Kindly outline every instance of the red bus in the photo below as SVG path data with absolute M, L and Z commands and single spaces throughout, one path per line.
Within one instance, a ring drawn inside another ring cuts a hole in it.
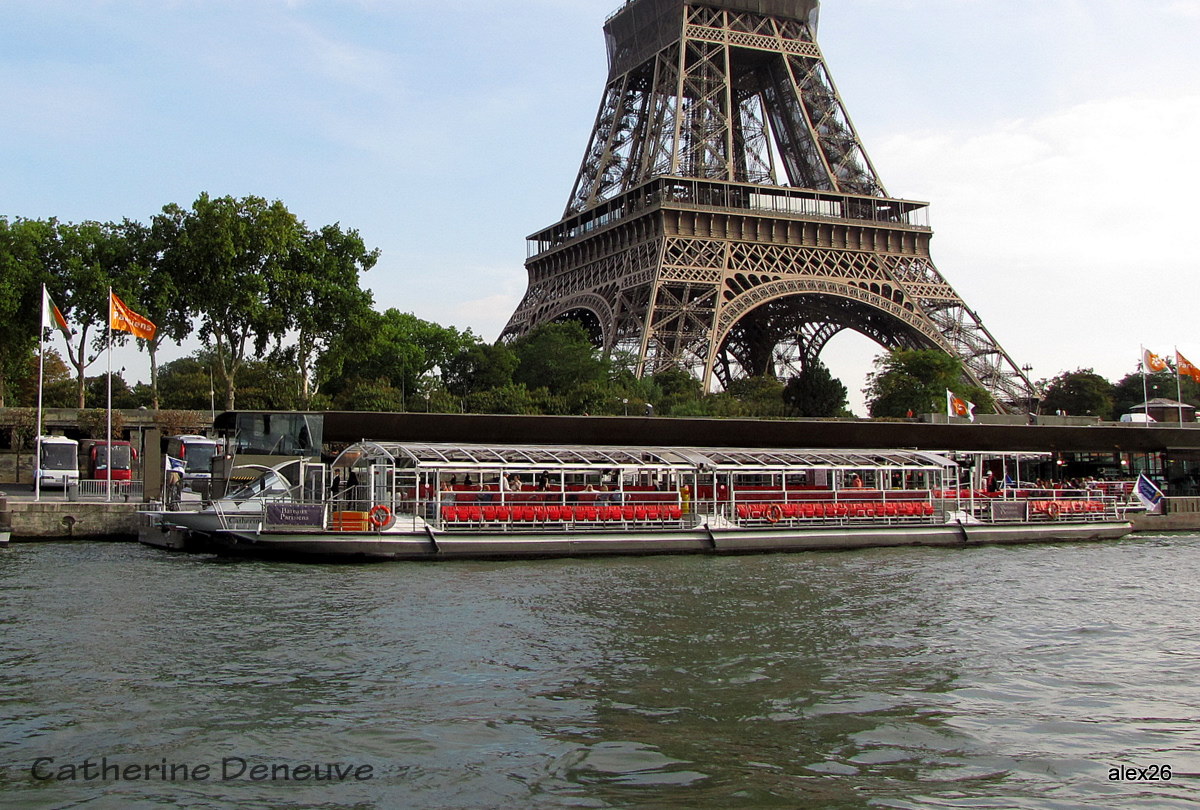
M 132 465 L 137 456 L 137 452 L 128 441 L 119 440 L 112 442 L 111 453 L 111 481 L 128 481 L 132 479 Z M 110 476 L 108 467 L 109 455 L 108 441 L 95 441 L 88 450 L 88 467 L 87 478 L 97 480 L 109 480 Z

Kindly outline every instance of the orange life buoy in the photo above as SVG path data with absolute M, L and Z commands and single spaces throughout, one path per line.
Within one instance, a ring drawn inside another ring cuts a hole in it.
M 766 510 L 766 518 L 771 523 L 777 523 L 782 518 L 783 514 L 782 507 L 778 504 L 773 504 Z
M 1049 501 L 1046 505 L 1046 511 L 1051 519 L 1057 519 L 1061 510 L 1060 504 L 1056 501 Z
M 368 515 L 370 523 L 377 528 L 384 528 L 390 525 L 392 517 L 392 513 L 389 507 L 383 504 L 379 504 L 371 508 Z

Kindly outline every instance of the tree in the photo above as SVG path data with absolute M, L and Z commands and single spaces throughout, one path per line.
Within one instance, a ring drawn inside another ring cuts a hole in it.
M 519 359 L 506 344 L 499 342 L 492 344 L 476 342 L 464 347 L 449 359 L 443 371 L 443 379 L 448 390 L 455 395 L 461 397 L 495 388 L 500 388 L 511 384 Z
M 896 349 L 876 358 L 875 365 L 878 370 L 869 375 L 865 390 L 871 417 L 905 417 L 911 414 L 943 412 L 945 405 L 945 391 L 950 390 L 962 397 L 967 393 L 963 381 L 963 368 L 960 360 L 940 350 L 924 349 Z M 973 390 L 967 398 L 976 403 L 977 411 L 985 409 L 990 402 L 990 396 L 985 403 L 978 390 Z
M 510 384 L 500 387 L 486 390 L 469 395 L 466 399 L 466 410 L 470 413 L 516 414 L 536 414 L 540 411 L 530 391 L 522 384 Z
M 156 353 L 166 339 L 179 344 L 193 332 L 192 314 L 185 285 L 180 285 L 175 268 L 167 258 L 177 247 L 187 212 L 175 204 L 168 204 L 153 218 L 149 227 L 126 219 L 120 227 L 129 245 L 131 261 L 126 280 L 122 287 L 122 298 L 157 326 L 156 334 L 151 341 L 137 340 L 147 349 L 150 363 L 150 407 L 156 411 L 160 406 L 158 385 L 159 373 Z
M 412 314 L 389 309 L 382 314 L 371 312 L 364 317 L 360 327 L 337 336 L 330 350 L 321 359 L 319 364 L 323 378 L 327 379 L 326 389 L 337 407 L 347 408 L 347 393 L 368 384 L 398 390 L 401 399 L 386 410 L 401 410 L 408 407 L 408 401 L 419 393 L 421 379 L 437 370 L 443 369 L 459 352 L 477 340 L 472 334 L 420 319 Z
M 1200 406 L 1200 384 L 1185 376 L 1177 383 L 1176 375 L 1171 370 L 1145 375 L 1145 379 L 1140 371 L 1134 371 L 1121 379 L 1113 388 L 1113 398 L 1112 417 L 1116 419 L 1142 405 L 1146 400 L 1161 397 L 1176 399 L 1182 394 L 1182 401 L 1188 404 Z
M 46 348 L 41 372 L 42 382 L 42 397 L 44 407 L 74 408 L 75 396 L 75 385 L 69 368 L 58 352 L 52 348 Z M 31 352 L 26 361 L 24 377 L 20 380 L 19 396 L 21 404 L 27 406 L 36 405 L 38 396 L 39 370 L 39 358 L 36 352 Z
M 1046 393 L 1041 406 L 1043 412 L 1050 413 L 1061 411 L 1071 415 L 1088 415 L 1106 419 L 1111 418 L 1114 400 L 1114 385 L 1088 367 L 1071 372 L 1064 372 L 1052 379 L 1046 389 Z
M 784 384 L 772 375 L 754 376 L 732 381 L 726 388 L 726 394 L 734 398 L 743 405 L 745 415 L 757 417 L 775 417 L 784 415 L 784 404 L 783 400 Z
M 118 292 L 131 289 L 136 282 L 135 258 L 121 225 L 88 221 L 80 224 L 58 224 L 58 247 L 53 275 L 57 277 L 56 302 L 61 301 L 60 307 L 76 327 L 73 331 L 67 359 L 75 370 L 79 409 L 86 406 L 86 370 L 108 347 L 109 289 L 116 287 Z M 113 332 L 113 343 L 122 344 L 128 336 L 123 332 Z
M 53 222 L 19 219 L 12 221 L 0 216 L 0 407 L 6 407 L 12 382 L 24 376 L 26 360 L 36 348 L 40 328 L 41 306 L 41 284 L 47 279 L 47 265 L 56 242 L 55 226 Z
M 827 367 L 817 359 L 805 367 L 800 374 L 789 379 L 783 394 L 783 401 L 794 410 L 797 415 L 807 417 L 834 417 L 846 413 L 848 391 L 845 385 L 831 375 Z
M 700 381 L 687 371 L 677 367 L 671 367 L 653 374 L 651 379 L 658 389 L 658 397 L 656 397 L 656 408 L 661 415 L 675 415 L 677 411 L 703 399 L 702 387 Z
M 513 376 L 514 383 L 525 385 L 530 390 L 544 387 L 554 394 L 562 394 L 579 385 L 589 382 L 601 382 L 607 378 L 607 364 L 599 358 L 585 327 L 576 321 L 544 323 L 526 334 L 512 341 L 511 348 L 519 361 Z
M 224 405 L 227 411 L 235 408 L 236 379 L 251 347 L 261 355 L 270 341 L 281 339 L 288 326 L 284 293 L 289 263 L 301 240 L 302 227 L 282 202 L 250 196 L 238 200 L 228 196 L 214 199 L 203 193 L 182 218 L 175 243 L 165 247 L 162 259 L 198 315 L 200 336 L 212 349 L 216 361 L 215 370 L 225 389 Z
M 359 276 L 374 266 L 380 254 L 379 249 L 367 250 L 357 230 L 343 232 L 337 224 L 326 226 L 317 231 L 305 231 L 292 253 L 285 272 L 274 280 L 279 287 L 274 294 L 283 304 L 287 313 L 287 327 L 296 332 L 294 357 L 300 376 L 300 408 L 308 408 L 315 387 L 311 377 L 317 355 L 328 350 L 336 337 L 358 322 L 371 310 L 372 295 L 360 287 Z M 351 344 L 342 342 L 343 348 Z

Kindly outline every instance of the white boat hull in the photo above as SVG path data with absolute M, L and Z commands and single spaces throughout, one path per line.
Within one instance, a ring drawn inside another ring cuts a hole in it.
M 1117 539 L 1133 531 L 1130 523 L 1121 521 L 1002 524 L 939 524 L 875 526 L 835 525 L 777 528 L 690 528 L 641 530 L 633 529 L 623 532 L 581 531 L 441 532 L 432 530 L 416 533 L 351 532 L 301 533 L 227 530 L 214 533 L 214 543 L 220 553 L 244 556 L 321 560 L 425 560 L 541 558 L 610 555 L 640 555 L 693 553 L 726 554 L 874 548 L 918 545 L 954 547 L 990 544 L 1091 541 Z

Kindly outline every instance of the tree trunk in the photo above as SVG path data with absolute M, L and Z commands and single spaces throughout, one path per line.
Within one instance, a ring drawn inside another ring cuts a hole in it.
M 157 383 L 157 368 L 156 355 L 158 344 L 158 340 L 151 340 L 147 345 L 150 363 L 151 409 L 156 411 L 159 410 L 159 401 Z

